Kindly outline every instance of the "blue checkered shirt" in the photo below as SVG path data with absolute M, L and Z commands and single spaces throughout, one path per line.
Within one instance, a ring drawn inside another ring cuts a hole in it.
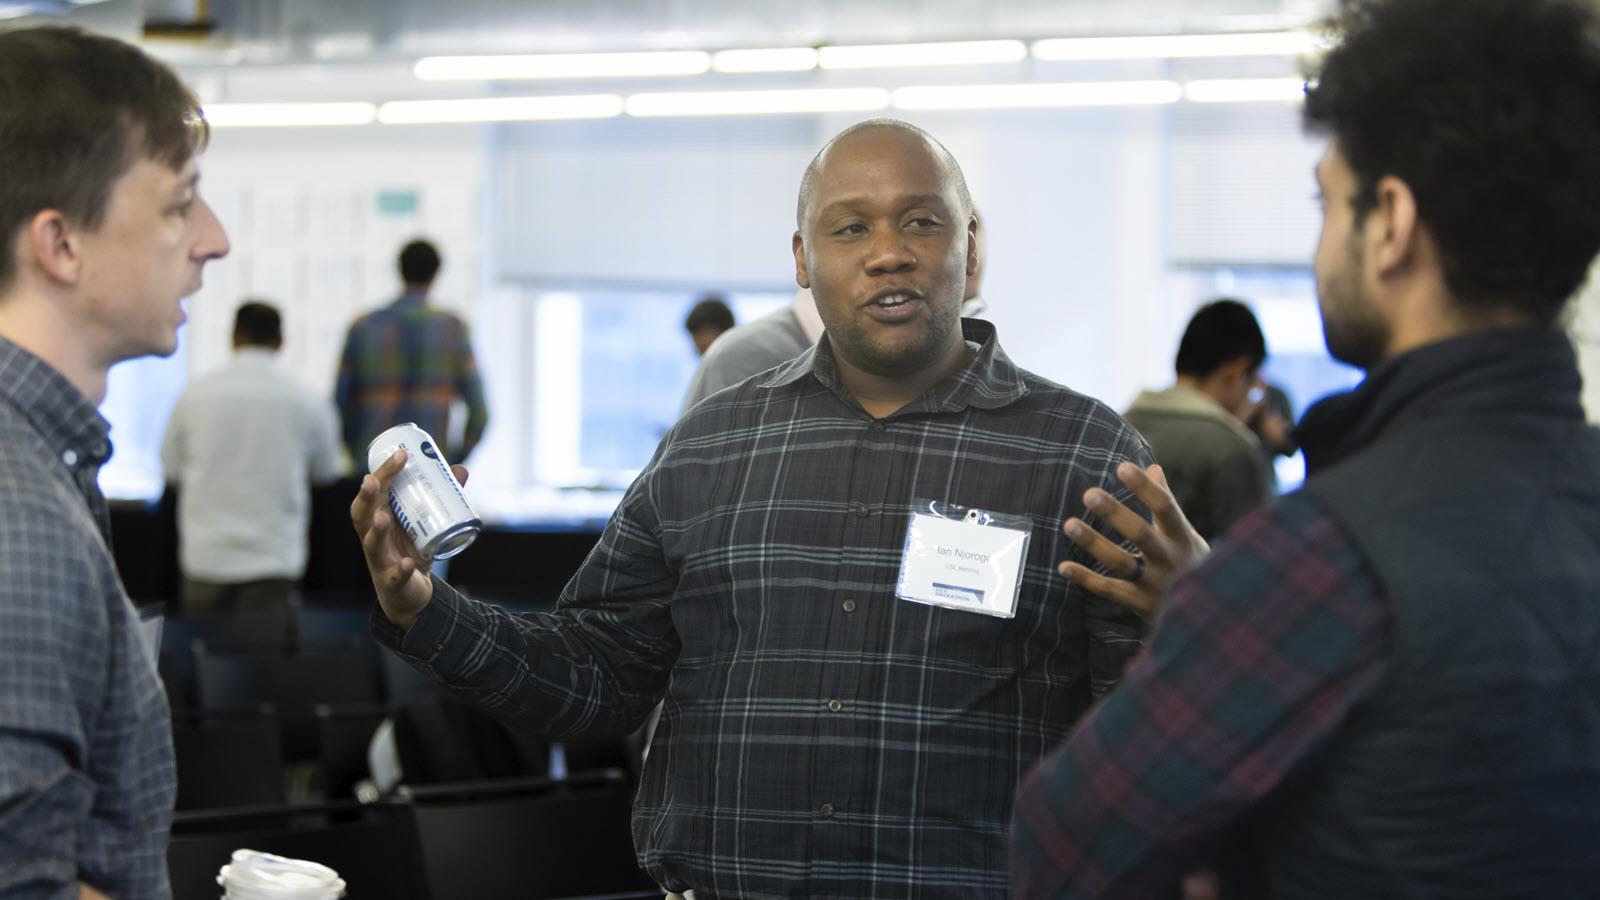
M 165 850 L 175 791 L 170 715 L 158 676 L 110 552 L 106 505 L 95 478 L 110 453 L 109 426 L 90 401 L 59 372 L 8 340 L 0 338 L 0 631 L 0 896 L 76 898 L 79 880 L 117 899 L 169 897 Z
M 686 415 L 667 435 L 552 613 L 518 616 L 464 598 L 439 581 L 431 604 L 405 634 L 375 614 L 377 636 L 466 697 L 518 726 L 559 735 L 629 731 L 665 696 L 665 704 L 634 807 L 634 840 L 642 864 L 664 887 L 703 898 L 1004 897 L 1007 884 L 1006 827 L 1016 784 L 1117 677 L 1143 637 L 1137 618 L 1059 578 L 1054 565 L 1075 552 L 1059 530 L 1065 517 L 1081 512 L 1084 489 L 1098 485 L 1125 496 L 1112 471 L 1122 459 L 1152 462 L 1145 442 L 1105 405 L 1017 369 L 1000 349 L 991 324 L 968 320 L 964 335 L 979 348 L 971 364 L 886 419 L 875 420 L 842 388 L 827 340 L 792 361 L 712 396 Z M 1032 528 L 1017 615 L 1006 619 L 912 603 L 894 596 L 910 511 L 919 497 L 1026 517 Z

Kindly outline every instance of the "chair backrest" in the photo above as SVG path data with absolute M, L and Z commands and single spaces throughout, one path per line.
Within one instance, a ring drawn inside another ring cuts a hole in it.
M 215 654 L 201 650 L 196 653 L 197 684 L 200 707 L 207 709 L 238 709 L 270 704 L 277 709 L 283 732 L 285 758 L 292 760 L 315 760 L 318 755 L 318 728 L 313 709 L 318 703 L 375 703 L 378 699 L 365 655 L 359 650 L 308 653 L 294 656 L 267 654 Z
M 404 805 L 343 803 L 231 811 L 224 813 L 181 813 L 175 816 L 167 856 L 174 900 L 217 900 L 221 892 L 215 878 L 236 849 L 247 848 L 321 863 L 335 869 L 347 883 L 346 900 L 431 900 L 418 858 L 415 830 L 410 809 Z M 442 900 L 455 896 L 448 892 L 437 896 Z
M 487 527 L 481 531 L 471 547 L 448 561 L 447 577 L 451 584 L 472 596 L 512 608 L 548 609 L 553 607 L 562 590 L 598 541 L 599 531 L 534 530 L 498 527 Z
M 377 704 L 318 704 L 314 710 L 319 726 L 319 755 L 318 778 L 319 789 L 324 799 L 331 801 L 352 799 L 356 784 L 369 776 L 368 752 L 374 732 L 392 712 L 388 707 Z
M 197 651 L 217 653 L 286 653 L 290 651 L 289 610 L 281 605 L 262 609 L 242 611 L 223 616 L 205 617 L 174 616 L 164 619 L 161 632 L 160 669 L 172 706 L 197 706 L 195 655 Z
M 390 705 L 399 706 L 428 697 L 443 695 L 449 693 L 446 688 L 410 666 L 398 655 L 386 649 L 379 654 L 379 659 L 384 698 Z
M 432 894 L 457 900 L 499 900 L 503 898 L 562 898 L 650 889 L 653 885 L 636 864 L 630 829 L 631 789 L 622 774 L 610 771 L 559 782 L 542 779 L 510 779 L 463 785 L 442 785 L 413 788 L 411 798 L 422 856 Z
M 278 720 L 271 708 L 230 711 L 205 711 L 173 709 L 173 735 L 177 774 L 176 809 L 185 810 L 280 804 L 285 801 L 285 771 Z
M 360 473 L 312 488 L 310 499 L 310 520 L 308 528 L 308 558 L 303 580 L 304 593 L 328 599 L 339 599 L 357 609 L 368 609 L 375 600 L 371 580 L 357 533 L 351 526 L 349 507 L 359 490 L 361 478 Z

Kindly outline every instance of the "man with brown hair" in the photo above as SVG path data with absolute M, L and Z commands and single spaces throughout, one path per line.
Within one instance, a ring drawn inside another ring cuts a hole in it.
M 165 67 L 125 43 L 62 27 L 0 33 L 0 317 L 0 592 L 0 896 L 161 898 L 170 894 L 164 854 L 175 789 L 169 713 L 155 665 L 112 559 L 105 500 L 95 480 L 111 451 L 107 423 L 98 413 L 110 366 L 127 358 L 172 354 L 184 315 L 179 300 L 197 289 L 204 264 L 229 250 L 223 228 L 198 193 L 197 155 L 208 135 L 195 96 Z

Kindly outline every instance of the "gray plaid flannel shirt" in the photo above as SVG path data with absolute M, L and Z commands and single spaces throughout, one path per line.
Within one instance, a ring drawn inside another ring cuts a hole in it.
M 1054 565 L 1077 552 L 1059 530 L 1091 485 L 1127 496 L 1112 472 L 1124 458 L 1150 464 L 1148 445 L 1107 406 L 1015 368 L 999 347 L 991 324 L 968 319 L 965 338 L 980 346 L 974 362 L 902 410 L 875 422 L 840 385 L 827 340 L 791 362 L 711 396 L 676 424 L 630 490 L 553 613 L 516 616 L 464 598 L 441 581 L 419 620 L 404 634 L 375 613 L 376 636 L 419 667 L 512 724 L 557 735 L 629 731 L 665 696 L 664 710 L 634 806 L 634 839 L 642 864 L 663 886 L 702 897 L 1003 897 L 1007 889 L 1007 823 L 1018 779 L 1065 736 L 1096 695 L 1112 686 L 1143 637 L 1137 617 L 1060 579 Z M 1016 617 L 1003 619 L 902 601 L 894 593 L 909 512 L 918 497 L 1028 517 L 1033 529 Z
M 89 400 L 59 372 L 6 339 L 0 338 L 0 679 L 0 897 L 76 898 L 78 880 L 120 899 L 169 897 L 165 850 L 175 791 L 170 715 L 160 681 L 110 552 L 106 504 L 95 480 L 109 454 L 108 425 Z

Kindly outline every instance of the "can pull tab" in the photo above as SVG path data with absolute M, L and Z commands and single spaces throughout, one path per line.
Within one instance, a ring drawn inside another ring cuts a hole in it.
M 992 516 L 987 512 L 974 508 L 967 511 L 965 518 L 968 523 L 984 526 L 991 524 L 992 520 Z

